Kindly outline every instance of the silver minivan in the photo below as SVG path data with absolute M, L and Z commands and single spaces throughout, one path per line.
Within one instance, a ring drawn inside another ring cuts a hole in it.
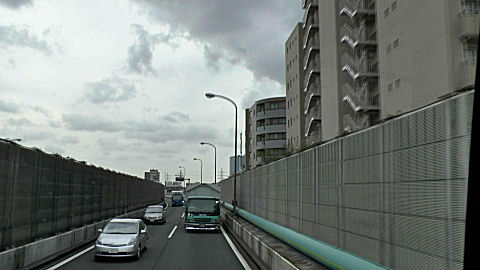
M 95 247 L 95 258 L 96 260 L 101 257 L 132 257 L 139 259 L 143 250 L 147 248 L 148 236 L 147 228 L 144 222 L 140 219 L 113 219 L 107 223 L 103 230 L 99 229 L 101 233 L 96 242 Z
M 166 222 L 166 209 L 161 205 L 152 205 L 147 207 L 144 214 L 143 219 L 146 223 L 162 223 L 162 224 Z

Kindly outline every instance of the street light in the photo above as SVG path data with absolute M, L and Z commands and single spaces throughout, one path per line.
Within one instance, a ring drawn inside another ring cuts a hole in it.
M 238 109 L 236 103 L 231 99 L 227 97 L 220 95 L 212 93 L 206 93 L 205 96 L 210 99 L 217 97 L 228 101 L 234 105 L 235 109 L 235 134 L 234 132 L 235 140 L 235 153 L 234 160 L 235 164 L 234 165 L 234 194 L 232 204 L 234 208 L 234 213 L 236 212 L 237 202 L 236 186 L 237 164 L 237 121 Z
M 214 149 L 214 175 L 215 182 L 214 182 L 216 185 L 216 148 L 213 144 L 205 142 L 201 142 L 200 144 L 202 145 L 206 145 L 204 144 L 212 146 Z
M 192 160 L 197 160 L 201 162 L 201 173 L 200 171 L 201 177 L 201 183 L 203 183 L 203 172 L 202 174 L 203 168 L 203 163 L 201 159 L 195 158 Z

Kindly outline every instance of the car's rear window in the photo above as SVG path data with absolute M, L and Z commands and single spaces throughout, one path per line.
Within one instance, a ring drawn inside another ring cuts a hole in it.
M 163 211 L 163 207 L 159 206 L 161 207 L 149 207 L 146 209 L 146 213 L 162 213 Z

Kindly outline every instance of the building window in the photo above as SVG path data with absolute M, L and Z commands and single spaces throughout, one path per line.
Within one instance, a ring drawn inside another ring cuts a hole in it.
M 393 84 L 391 83 L 389 84 L 388 85 L 388 92 L 394 91 L 393 90 Z
M 400 86 L 400 79 L 397 79 L 395 82 L 395 87 L 397 90 Z
M 392 13 L 397 7 L 397 1 L 394 1 L 391 6 Z
M 387 55 L 390 54 L 391 50 L 391 45 L 389 44 L 386 49 L 386 53 Z
M 389 14 L 389 8 L 387 7 L 384 12 L 384 17 L 387 17 Z
M 464 46 L 464 60 L 463 64 L 466 65 L 475 65 L 477 61 L 477 49 L 478 51 L 477 44 L 474 42 L 465 42 L 463 46 Z
M 397 37 L 397 39 L 393 41 L 393 48 L 397 48 L 399 45 L 399 40 Z
M 464 15 L 475 14 L 479 14 L 480 12 L 480 3 L 479 1 L 471 0 L 463 0 L 462 3 L 462 14 Z
M 271 103 L 270 106 L 271 111 L 272 110 L 277 109 L 279 109 L 279 104 L 277 103 Z

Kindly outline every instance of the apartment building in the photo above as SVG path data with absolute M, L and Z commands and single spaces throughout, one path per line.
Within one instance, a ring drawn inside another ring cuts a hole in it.
M 287 151 L 300 151 L 305 145 L 305 111 L 306 109 L 304 100 L 305 100 L 303 83 L 304 79 L 303 64 L 303 31 L 304 33 L 303 23 L 298 23 L 293 30 L 285 44 L 286 84 L 286 127 Z
M 270 162 L 284 156 L 286 148 L 286 97 L 275 97 L 273 98 L 268 98 L 257 101 L 248 109 L 246 109 L 246 129 L 245 133 L 246 139 L 245 150 L 247 170 Z
M 444 0 L 440 1 L 386 0 L 377 2 L 379 60 L 380 64 L 379 72 L 381 105 L 381 119 L 386 118 L 406 112 L 429 104 L 455 91 L 474 88 L 478 35 L 480 23 L 480 0 Z
M 305 10 L 303 22 L 303 32 L 304 30 L 303 45 L 304 56 L 303 63 L 303 70 L 304 78 L 303 87 L 305 110 L 304 109 L 305 125 L 305 130 L 306 144 L 311 145 L 320 142 L 322 139 L 322 111 L 321 107 L 320 58 L 320 53 L 319 12 L 319 0 L 305 0 L 302 2 L 304 11 Z
M 436 101 L 454 92 L 473 88 L 475 73 L 478 35 L 480 0 L 450 0 L 428 1 L 402 0 L 304 0 L 302 4 L 305 11 L 304 21 L 305 101 L 306 108 L 305 123 L 307 142 L 328 140 L 338 136 L 345 132 L 351 132 L 371 126 L 380 120 L 416 109 Z M 320 134 L 320 139 L 313 140 L 312 134 Z M 313 101 L 309 98 L 313 90 L 315 94 Z M 308 117 L 313 114 L 318 114 L 316 118 Z

